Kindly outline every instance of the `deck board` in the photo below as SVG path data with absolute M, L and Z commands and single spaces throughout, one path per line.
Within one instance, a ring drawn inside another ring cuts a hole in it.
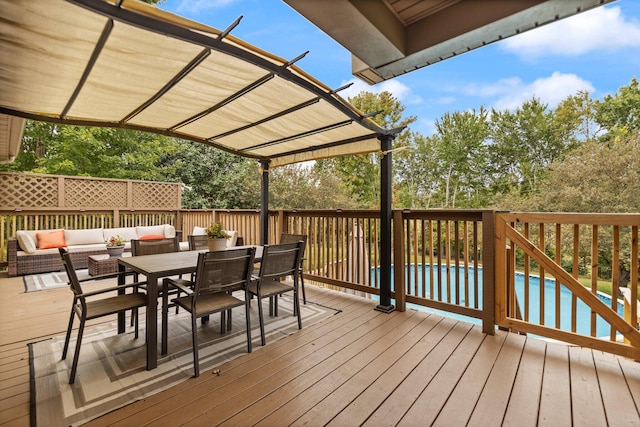
M 546 348 L 546 343 L 540 340 L 527 338 L 516 377 L 514 381 L 509 402 L 503 420 L 504 425 L 517 425 L 523 427 L 536 426 L 538 419 L 538 413 L 544 368 L 544 363 Z
M 512 386 L 508 386 L 514 384 L 526 340 L 524 337 L 516 334 L 508 334 L 489 376 L 475 407 L 469 421 L 469 425 L 499 425 L 502 423 L 506 409 L 511 394 Z
M 508 334 L 502 331 L 498 331 L 494 336 L 486 336 L 477 352 L 471 360 L 460 381 L 468 385 L 465 387 L 456 387 L 435 420 L 433 426 L 467 425 L 472 413 L 483 390 L 493 367 Z
M 358 370 L 367 365 L 386 349 L 379 343 L 385 342 L 386 334 L 401 334 L 404 329 L 413 328 L 418 325 L 419 321 L 403 316 L 399 316 L 391 322 L 390 327 L 378 328 L 370 333 L 351 341 L 341 352 L 332 354 L 307 372 L 294 379 L 291 383 L 274 391 L 267 399 L 263 399 L 244 413 L 228 420 L 225 424 L 232 425 L 252 425 L 258 422 L 268 425 L 273 422 L 292 422 L 304 414 L 306 409 L 314 407 L 348 379 Z
M 571 383 L 573 415 L 573 422 L 580 425 L 585 425 L 590 422 L 594 425 L 606 425 L 606 417 L 602 399 L 593 357 L 593 352 L 587 349 L 578 347 L 570 347 L 569 352 L 571 375 Z
M 552 343 L 547 345 L 543 377 L 541 397 L 538 420 L 538 425 L 549 426 L 566 426 L 571 425 L 572 420 L 571 411 L 571 404 L 568 350 L 567 346 Z
M 493 336 L 483 334 L 480 326 L 428 313 L 411 311 L 386 314 L 374 310 L 375 301 L 307 285 L 307 299 L 342 311 L 314 325 L 304 325 L 301 331 L 262 347 L 257 339 L 254 351 L 219 366 L 220 375 L 207 371 L 176 386 L 91 421 L 87 426 L 176 425 L 179 420 L 187 425 L 308 425 L 414 426 L 419 425 L 494 425 L 517 426 L 570 425 L 574 426 L 640 424 L 640 364 L 598 351 L 499 331 Z M 28 343 L 65 333 L 71 293 L 65 288 L 25 294 L 21 278 L 7 278 L 0 275 L 3 297 L 0 301 L 0 321 L 4 327 L 0 339 L 0 426 L 29 426 L 29 388 Z
M 442 364 L 435 375 L 399 422 L 400 426 L 425 425 L 431 425 L 455 388 L 485 337 L 481 332 L 479 327 L 472 327 L 468 324 L 457 321 L 453 328 L 449 330 L 446 336 L 438 345 L 437 352 L 442 358 Z
M 634 405 L 634 401 L 630 392 L 621 392 L 629 387 L 621 371 L 621 366 L 617 358 L 609 354 L 598 352 L 594 352 L 594 360 L 607 419 L 609 426 L 628 425 L 640 425 L 640 419 L 638 416 L 638 412 L 631 409 Z M 615 393 L 616 389 L 619 393 Z

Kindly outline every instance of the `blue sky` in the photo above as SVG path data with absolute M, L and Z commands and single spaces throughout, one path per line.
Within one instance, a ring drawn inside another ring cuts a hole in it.
M 432 135 L 435 121 L 447 112 L 486 108 L 510 109 L 535 96 L 552 107 L 567 96 L 581 90 L 589 92 L 593 98 L 600 99 L 615 92 L 640 74 L 640 0 L 622 0 L 487 46 L 373 86 L 364 83 L 351 74 L 351 57 L 348 51 L 280 0 L 167 0 L 158 7 L 222 30 L 242 15 L 242 23 L 231 32 L 236 37 L 286 59 L 292 59 L 309 49 L 309 54 L 296 64 L 304 70 L 333 89 L 354 81 L 352 87 L 339 93 L 346 98 L 365 90 L 373 92 L 390 91 L 406 106 L 405 115 L 415 115 L 419 120 L 410 128 L 425 135 Z

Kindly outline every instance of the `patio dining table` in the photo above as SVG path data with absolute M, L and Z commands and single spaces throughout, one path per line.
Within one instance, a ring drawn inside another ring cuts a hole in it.
M 146 313 L 146 333 L 147 355 L 146 366 L 148 370 L 156 368 L 158 363 L 157 313 L 158 303 L 158 280 L 165 277 L 196 272 L 199 251 L 181 251 L 177 252 L 122 258 L 118 260 L 119 271 L 131 271 L 146 276 L 148 301 Z M 121 312 L 118 316 L 118 333 L 125 333 L 125 315 Z M 262 246 L 256 246 L 256 262 L 260 261 L 262 253 Z M 124 284 L 125 276 L 121 275 L 118 279 L 118 285 Z M 241 246 L 228 249 L 237 249 L 248 246 Z

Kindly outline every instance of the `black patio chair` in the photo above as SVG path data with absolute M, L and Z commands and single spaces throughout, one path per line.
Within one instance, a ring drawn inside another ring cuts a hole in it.
M 304 250 L 304 241 L 294 243 L 266 246 L 264 248 L 258 276 L 254 277 L 249 287 L 249 293 L 257 297 L 258 303 L 262 346 L 266 344 L 262 303 L 263 298 L 269 297 L 270 314 L 277 315 L 277 298 L 287 292 L 293 292 L 293 314 L 298 316 L 298 329 L 302 328 L 298 290 L 299 270 L 301 255 Z M 286 281 L 285 277 L 292 277 L 292 281 Z
M 208 237 L 205 235 L 189 235 L 188 238 L 189 246 L 189 250 L 208 250 Z
M 131 248 L 132 256 L 140 256 L 176 252 L 180 250 L 178 236 L 171 238 L 145 239 L 131 239 Z M 175 288 L 171 292 L 179 297 L 181 293 L 187 294 L 190 293 L 193 287 L 193 282 L 184 278 L 180 275 L 174 282 Z M 160 287 L 158 287 L 158 297 L 162 297 Z M 136 272 L 134 279 L 137 282 L 139 278 Z M 178 308 L 176 305 L 176 313 L 178 313 Z M 131 321 L 133 324 L 133 315 Z
M 193 293 L 187 296 L 176 298 L 174 303 L 191 313 L 191 320 L 194 366 L 194 378 L 199 376 L 198 342 L 196 324 L 198 318 L 204 318 L 217 312 L 221 312 L 221 333 L 224 333 L 224 315 L 233 308 L 245 305 L 246 318 L 247 352 L 252 353 L 250 313 L 250 297 L 248 293 L 248 285 L 251 280 L 251 276 L 255 254 L 255 247 L 238 249 L 212 252 L 202 252 L 198 256 L 195 285 Z M 168 307 L 168 295 L 164 294 L 163 299 L 163 324 L 167 324 L 166 319 Z M 174 286 L 174 279 L 167 278 L 162 282 L 169 287 Z M 244 298 L 237 298 L 232 293 L 241 289 L 244 293 Z
M 140 291 L 142 283 L 136 282 L 87 292 L 82 289 L 81 283 L 89 280 L 93 281 L 117 277 L 122 274 L 131 274 L 129 273 L 116 273 L 90 277 L 86 279 L 79 280 L 72 262 L 70 254 L 63 248 L 58 248 L 69 280 L 69 285 L 74 295 L 63 351 L 61 359 L 65 360 L 66 358 L 75 316 L 77 315 L 80 321 L 74 355 L 68 384 L 74 384 L 82 339 L 86 322 L 88 320 L 122 312 L 133 309 L 135 320 L 135 338 L 138 339 L 138 320 L 137 309 L 147 305 L 147 295 Z M 121 291 L 117 294 L 105 297 L 106 293 L 111 293 L 116 290 Z M 132 289 L 132 293 L 122 293 L 128 289 Z
M 306 304 L 306 296 L 304 283 L 303 268 L 303 264 L 306 258 L 304 256 L 304 251 L 306 247 L 307 239 L 307 234 L 298 234 L 282 233 L 280 239 L 280 244 L 293 243 L 300 241 L 304 242 L 303 250 L 300 261 L 299 270 L 300 285 L 302 290 L 303 304 Z

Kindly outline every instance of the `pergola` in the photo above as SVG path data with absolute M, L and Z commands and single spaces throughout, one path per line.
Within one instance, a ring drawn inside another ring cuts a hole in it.
M 161 10 L 136 0 L 0 0 L 0 162 L 11 160 L 17 154 L 25 119 L 89 126 L 103 126 L 152 132 L 198 142 L 259 161 L 263 170 L 261 203 L 262 241 L 267 244 L 268 216 L 268 171 L 270 167 L 349 154 L 382 152 L 381 168 L 380 237 L 381 289 L 379 310 L 391 312 L 391 141 L 402 129 L 384 129 L 339 96 L 340 88 L 328 88 L 294 64 L 305 55 L 286 60 L 254 47 L 230 34 L 240 20 L 221 31 Z M 380 81 L 403 72 L 433 63 L 434 53 L 452 50 L 452 54 L 435 55 L 440 60 L 520 31 L 600 5 L 610 0 L 512 0 L 503 2 L 470 0 L 431 0 L 411 3 L 414 13 L 404 13 L 407 2 L 384 0 L 335 0 L 320 2 L 285 0 L 354 52 L 354 73 L 370 82 Z M 442 24 L 434 25 L 441 18 L 472 23 L 456 27 L 456 31 L 439 34 Z M 481 5 L 487 7 L 485 14 L 469 15 L 475 10 L 484 10 Z M 420 59 L 418 65 L 405 62 L 406 58 Z M 356 70 L 366 60 L 366 71 Z M 413 42 L 425 38 L 431 45 Z M 480 37 L 486 34 L 493 35 L 483 42 Z M 430 27 L 433 34 L 426 38 Z

